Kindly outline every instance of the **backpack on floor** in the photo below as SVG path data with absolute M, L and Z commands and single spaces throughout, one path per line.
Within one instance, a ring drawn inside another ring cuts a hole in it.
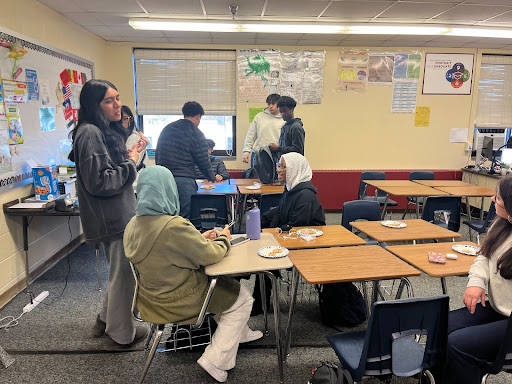
M 332 326 L 352 327 L 357 325 L 366 320 L 366 304 L 361 293 L 354 284 L 345 282 L 325 284 L 319 286 L 319 303 L 322 322 L 327 325 Z
M 312 370 L 312 376 L 307 384 L 342 384 L 346 383 L 345 378 L 342 372 L 338 372 L 338 368 L 335 364 L 328 362 L 324 362 L 320 361 L 320 366 Z
M 260 180 L 263 184 L 270 184 L 277 179 L 276 163 L 269 146 L 264 146 L 255 152 L 254 162 L 253 166 L 256 171 L 258 176 Z

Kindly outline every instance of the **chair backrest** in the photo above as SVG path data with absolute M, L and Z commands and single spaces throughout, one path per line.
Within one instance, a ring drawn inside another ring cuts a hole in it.
M 257 179 L 258 177 L 258 175 L 255 169 L 256 168 L 251 167 L 244 171 L 243 171 L 241 175 L 243 179 Z
M 277 193 L 279 194 L 265 194 L 261 196 L 260 207 L 260 215 L 262 215 L 268 211 L 272 208 L 277 206 L 279 205 L 282 198 L 282 193 Z
M 445 224 L 434 220 L 435 212 L 438 211 L 449 211 L 450 215 L 449 221 L 446 228 L 455 232 L 458 232 L 460 225 L 461 196 L 434 196 L 426 198 L 422 213 L 422 219 L 433 223 L 439 225 Z
M 411 171 L 409 175 L 409 179 L 410 181 L 415 180 L 434 180 L 434 172 L 428 171 Z
M 197 229 L 212 229 L 218 226 L 222 226 L 228 223 L 228 208 L 226 196 L 222 195 L 202 195 L 198 194 L 191 197 L 191 208 L 190 221 Z
M 399 376 L 411 376 L 426 369 L 430 368 L 443 361 L 447 335 L 447 323 L 449 308 L 449 296 L 442 295 L 434 297 L 412 298 L 378 302 L 373 304 L 364 343 L 363 350 L 357 371 L 356 378 L 363 374 L 370 375 L 380 375 L 390 373 Z M 424 350 L 418 348 L 413 352 L 400 346 L 403 337 L 411 338 L 415 335 L 427 336 Z M 416 353 L 423 350 L 423 353 Z
M 356 220 L 363 219 L 373 221 L 381 220 L 380 204 L 378 201 L 360 200 L 356 200 L 343 203 L 343 208 L 341 225 L 352 232 L 352 227 L 349 223 Z
M 490 362 L 485 363 L 483 369 L 484 373 L 493 374 L 497 374 L 501 371 L 506 371 L 512 374 L 512 316 L 509 316 L 508 322 L 504 338 L 497 355 L 495 360 Z
M 366 184 L 362 181 L 365 180 L 385 180 L 385 174 L 384 172 L 376 171 L 362 171 L 361 176 L 358 194 L 358 199 L 362 199 L 365 195 L 367 195 L 365 192 L 366 188 Z M 379 196 L 382 195 L 384 196 L 387 195 L 383 192 L 379 191 Z
M 489 223 L 495 218 L 496 214 L 496 210 L 494 201 L 491 201 L 491 202 L 486 218 L 485 217 L 484 229 L 488 227 Z

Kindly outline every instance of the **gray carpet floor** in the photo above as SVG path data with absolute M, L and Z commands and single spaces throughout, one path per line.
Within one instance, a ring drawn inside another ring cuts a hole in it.
M 0 345 L 16 360 L 9 368 L 3 368 L 0 364 L 0 383 L 136 383 L 144 364 L 145 356 L 142 343 L 136 346 L 132 350 L 120 353 L 109 352 L 104 349 L 105 339 L 91 337 L 91 327 L 100 308 L 104 292 L 98 291 L 94 247 L 83 244 L 33 283 L 32 288 L 35 295 L 46 290 L 51 294 L 32 311 L 23 315 L 14 327 L 0 330 Z M 326 341 L 325 335 L 338 331 L 321 323 L 316 291 L 304 282 L 300 288 L 292 329 L 292 348 L 285 369 L 285 383 L 307 383 L 312 371 L 322 359 L 337 362 L 336 356 Z M 269 315 L 269 335 L 258 341 L 241 346 L 238 355 L 236 368 L 229 372 L 228 383 L 278 383 L 278 375 L 273 316 Z M 150 383 L 211 383 L 215 381 L 195 363 L 201 352 L 182 350 L 177 352 L 158 353 L 153 362 L 145 382 Z M 423 275 L 411 279 L 415 296 L 429 296 L 441 294 L 440 280 Z M 447 279 L 452 309 L 462 307 L 462 296 L 466 283 L 466 277 L 451 277 Z M 9 316 L 18 317 L 28 302 L 26 293 L 21 293 L 0 310 L 0 319 Z M 512 383 L 512 375 L 501 374 L 488 379 L 489 384 Z M 284 323 L 287 310 L 287 286 L 283 283 L 280 300 Z M 263 330 L 263 314 L 250 319 L 250 328 Z M 341 214 L 327 214 L 328 224 L 340 224 Z M 103 287 L 107 280 L 107 264 L 102 256 L 101 269 Z M 395 379 L 397 383 L 417 383 L 415 379 Z M 253 279 L 241 280 L 253 290 Z M 390 281 L 386 286 L 388 290 L 397 289 Z M 371 384 L 379 382 L 369 378 L 362 381 Z M 7 322 L 0 320 L 0 327 Z M 357 330 L 365 328 L 363 323 Z

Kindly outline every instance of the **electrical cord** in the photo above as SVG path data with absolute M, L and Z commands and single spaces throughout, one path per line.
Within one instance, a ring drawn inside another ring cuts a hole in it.
M 0 329 L 6 329 L 14 327 L 18 325 L 19 324 L 18 320 L 27 312 L 23 311 L 19 316 L 15 318 L 14 316 L 7 316 L 3 318 L 0 319 L 0 323 L 4 321 L 9 320 L 6 324 L 0 325 Z

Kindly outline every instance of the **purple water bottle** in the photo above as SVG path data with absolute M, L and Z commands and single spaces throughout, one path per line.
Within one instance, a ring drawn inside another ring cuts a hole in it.
M 246 234 L 249 239 L 254 240 L 260 239 L 261 235 L 260 211 L 260 210 L 255 204 L 254 208 L 246 212 Z

